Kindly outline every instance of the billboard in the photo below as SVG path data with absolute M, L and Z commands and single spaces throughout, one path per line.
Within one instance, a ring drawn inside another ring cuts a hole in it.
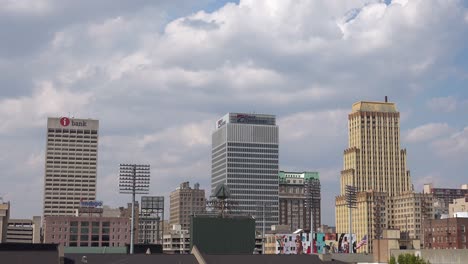
M 191 222 L 190 237 L 191 249 L 195 244 L 201 252 L 208 254 L 252 254 L 255 247 L 255 219 L 248 217 L 230 217 L 222 218 L 215 216 L 208 216 L 198 215 L 191 217 Z
M 103 206 L 103 202 L 101 201 L 80 201 L 80 207 L 87 208 L 92 208 L 101 207 Z
M 141 209 L 144 210 L 157 210 L 161 209 L 164 210 L 164 196 L 142 196 L 141 199 Z

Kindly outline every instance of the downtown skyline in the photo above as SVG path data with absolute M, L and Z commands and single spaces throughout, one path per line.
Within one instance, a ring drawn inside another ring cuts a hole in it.
M 178 7 L 165 0 L 160 3 L 122 1 L 108 9 L 109 1 L 93 7 L 91 2 L 76 3 L 44 1 L 32 6 L 11 4 L 0 10 L 4 34 L 8 40 L 0 46 L 0 67 L 5 74 L 0 78 L 0 147 L 9 150 L 0 154 L 1 178 L 0 197 L 12 203 L 12 218 L 27 218 L 41 214 L 42 208 L 47 117 L 71 116 L 100 120 L 97 199 L 112 207 L 126 204 L 128 198 L 118 194 L 118 164 L 128 162 L 151 164 L 152 168 L 150 194 L 167 196 L 183 181 L 198 182 L 209 194 L 211 178 L 211 135 L 219 117 L 229 112 L 263 113 L 276 115 L 279 128 L 279 169 L 289 171 L 319 171 L 322 187 L 322 223 L 334 225 L 334 197 L 339 194 L 340 171 L 343 167 L 343 150 L 347 145 L 347 116 L 353 103 L 360 101 L 383 101 L 386 94 L 401 112 L 401 147 L 407 149 L 407 160 L 415 190 L 421 191 L 424 183 L 434 183 L 435 187 L 458 187 L 466 181 L 468 145 L 468 76 L 468 50 L 464 45 L 468 31 L 468 14 L 466 1 L 441 2 L 433 1 L 351 1 L 344 3 L 329 1 L 292 2 L 246 1 L 235 3 L 188 1 Z

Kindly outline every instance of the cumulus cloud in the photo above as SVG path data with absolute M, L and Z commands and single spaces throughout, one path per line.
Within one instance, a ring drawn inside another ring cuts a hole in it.
M 435 111 L 446 112 L 446 113 L 455 111 L 457 107 L 458 104 L 457 99 L 452 96 L 447 96 L 449 97 L 438 97 L 430 99 L 426 104 L 431 110 Z
M 13 131 L 17 129 L 21 129 L 42 126 L 48 116 L 64 116 L 73 113 L 78 113 L 88 104 L 92 102 L 92 97 L 90 93 L 83 93 L 77 94 L 64 89 L 58 89 L 50 82 L 45 81 L 38 84 L 35 92 L 30 97 L 25 97 L 6 99 L 0 101 L 0 116 L 3 121 L 0 126 L 0 133 L 4 133 Z
M 44 15 L 52 11 L 52 5 L 51 1 L 47 0 L 37 0 L 33 1 L 27 0 L 3 0 L 0 4 L 0 13 L 9 13 L 25 15 Z
M 360 100 L 374 100 L 388 94 L 403 103 L 425 93 L 445 95 L 434 79 L 444 81 L 442 72 L 453 67 L 451 60 L 464 50 L 467 36 L 466 11 L 458 1 L 396 1 L 386 4 L 379 0 L 270 1 L 248 0 L 226 4 L 218 8 L 207 8 L 205 1 L 127 1 L 40 1 L 36 3 L 50 3 L 45 10 L 47 17 L 19 11 L 21 2 L 11 4 L 7 16 L 0 16 L 0 33 L 8 37 L 0 46 L 0 71 L 7 73 L 0 76 L 0 86 L 9 88 L 0 91 L 0 134 L 13 139 L 22 162 L 37 167 L 44 147 L 46 117 L 73 113 L 78 117 L 92 117 L 100 120 L 98 195 L 112 201 L 118 162 L 133 161 L 151 163 L 154 173 L 153 194 L 165 194 L 187 178 L 200 182 L 209 192 L 210 162 L 210 136 L 213 122 L 227 112 L 259 112 L 277 114 L 280 130 L 280 167 L 302 170 L 321 170 L 325 182 L 338 182 L 343 150 L 347 143 L 347 115 L 353 102 Z M 432 140 L 451 133 L 449 124 L 428 120 L 429 125 L 408 131 L 408 139 L 413 142 Z M 403 121 L 410 127 L 420 112 L 411 103 Z M 39 179 L 37 171 L 10 171 L 11 176 L 20 174 L 29 179 Z M 16 164 L 13 158 L 0 156 L 0 165 Z M 34 135 L 22 136 L 14 133 L 29 128 Z M 459 112 L 461 107 L 455 107 L 449 111 Z M 326 186 L 332 193 L 335 184 Z M 39 199 L 36 199 L 36 208 L 40 208 Z M 13 196 L 21 202 L 22 196 Z
M 454 130 L 446 123 L 430 123 L 415 128 L 410 130 L 406 132 L 406 135 L 405 140 L 409 142 L 421 142 L 430 140 L 441 136 L 446 135 L 452 131 Z
M 464 129 L 458 132 L 451 134 L 449 137 L 438 140 L 433 143 L 433 145 L 437 151 L 438 154 L 443 156 L 456 157 L 459 159 L 466 161 L 466 156 L 468 153 L 468 127 L 465 127 Z

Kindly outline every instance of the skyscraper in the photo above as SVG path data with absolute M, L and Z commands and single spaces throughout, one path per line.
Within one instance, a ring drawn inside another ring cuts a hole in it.
M 390 214 L 394 213 L 391 205 L 396 197 L 413 191 L 409 172 L 406 164 L 406 150 L 400 148 L 400 115 L 394 103 L 390 103 L 385 100 L 385 102 L 358 102 L 354 104 L 348 118 L 349 146 L 344 151 L 344 167 L 341 173 L 341 195 L 336 198 L 336 228 L 338 233 L 344 233 L 349 232 L 349 210 L 346 203 L 345 194 L 346 185 L 355 186 L 358 193 L 356 208 L 352 210 L 352 230 L 356 235 L 357 239 L 361 239 L 365 234 L 370 238 L 370 242 L 360 250 L 369 252 L 372 247 L 372 239 L 380 237 L 382 229 L 396 224 Z
M 78 119 L 63 117 L 61 118 L 48 118 L 47 125 L 47 139 L 45 169 L 44 194 L 43 215 L 50 216 L 73 215 L 80 205 L 80 201 L 85 200 L 90 201 L 96 199 L 97 160 L 98 154 L 98 137 L 99 121 L 88 119 Z
M 349 146 L 344 152 L 344 168 L 341 174 L 341 194 L 344 195 L 346 185 L 352 185 L 356 187 L 358 192 L 372 190 L 379 192 L 385 192 L 390 196 L 413 190 L 410 178 L 410 173 L 406 165 L 406 149 L 400 149 L 400 115 L 394 103 L 384 102 L 358 102 L 352 105 L 352 112 L 348 115 Z
M 278 161 L 279 137 L 275 115 L 235 113 L 229 113 L 216 122 L 216 129 L 212 135 L 212 174 L 211 185 L 213 193 L 217 185 L 224 183 L 230 188 L 231 198 L 236 204 L 234 211 L 243 214 L 249 214 L 255 217 L 257 230 L 261 230 L 263 225 L 263 214 L 265 210 L 265 225 L 268 230 L 271 225 L 278 225 L 278 187 Z

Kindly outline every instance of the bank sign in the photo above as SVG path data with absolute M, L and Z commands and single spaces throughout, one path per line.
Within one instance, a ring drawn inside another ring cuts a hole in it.
M 236 118 L 236 122 L 239 123 L 246 123 L 251 122 L 255 120 L 256 120 L 256 116 L 254 115 L 241 114 L 237 114 Z
M 216 127 L 219 128 L 226 124 L 227 122 L 228 121 L 224 118 L 220 119 L 219 119 L 216 124 Z
M 69 125 L 74 126 L 81 127 L 85 127 L 87 126 L 87 122 L 82 120 L 83 121 L 76 121 L 67 117 L 61 117 L 59 121 L 61 126 L 64 127 L 68 127 Z
M 85 207 L 92 208 L 101 207 L 103 206 L 103 202 L 101 201 L 81 201 L 80 203 L 80 207 Z

